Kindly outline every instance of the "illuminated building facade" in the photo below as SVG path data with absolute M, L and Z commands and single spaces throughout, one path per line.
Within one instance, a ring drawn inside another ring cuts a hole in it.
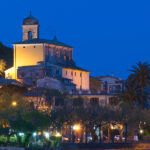
M 14 43 L 13 42 L 14 52 L 14 58 L 13 67 L 5 71 L 5 77 L 11 79 L 16 79 L 25 83 L 31 86 L 36 86 L 39 80 L 44 82 L 44 79 L 47 77 L 51 78 L 55 78 L 55 80 L 59 80 L 65 87 L 62 89 L 64 90 L 68 89 L 73 90 L 75 86 L 75 90 L 83 90 L 88 91 L 89 89 L 89 72 L 76 66 L 73 60 L 73 47 L 70 46 L 57 40 L 56 35 L 53 40 L 41 39 L 39 37 L 39 27 L 40 27 L 38 19 L 34 18 L 30 13 L 29 17 L 25 18 L 23 22 L 22 29 L 23 27 L 23 37 L 22 41 Z M 67 88 L 65 88 L 67 83 Z

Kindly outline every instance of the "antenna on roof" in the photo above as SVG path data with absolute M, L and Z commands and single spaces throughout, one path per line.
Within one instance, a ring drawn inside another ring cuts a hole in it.
M 56 32 L 54 29 L 54 36 L 53 40 L 56 41 L 57 41 Z

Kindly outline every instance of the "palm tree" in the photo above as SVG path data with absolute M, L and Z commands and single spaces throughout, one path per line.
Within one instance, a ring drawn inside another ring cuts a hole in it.
M 127 83 L 129 87 L 129 88 L 133 88 L 134 89 L 135 87 L 135 91 L 139 98 L 138 101 L 142 106 L 144 109 L 145 104 L 146 100 L 145 102 L 146 96 L 146 92 L 145 92 L 146 87 L 150 85 L 150 64 L 149 64 L 145 62 L 144 63 L 140 62 L 138 63 L 136 64 L 138 65 L 133 66 L 131 70 L 129 70 L 133 73 L 130 75 L 129 76 L 127 82 Z

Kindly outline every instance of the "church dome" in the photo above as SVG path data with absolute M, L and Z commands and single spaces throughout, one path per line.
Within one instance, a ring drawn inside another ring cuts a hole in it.
M 34 18 L 30 13 L 29 17 L 25 18 L 23 21 L 23 25 L 38 25 L 39 23 L 38 24 L 38 19 Z

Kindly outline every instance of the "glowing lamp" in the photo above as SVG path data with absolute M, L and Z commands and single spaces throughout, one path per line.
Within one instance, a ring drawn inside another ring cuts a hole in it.
M 15 102 L 14 100 L 12 103 L 12 106 L 16 106 L 17 104 L 16 100 Z
M 48 138 L 49 138 L 49 133 L 48 132 L 44 132 L 45 137 Z
M 58 132 L 54 135 L 57 137 L 61 137 L 62 135 Z
M 112 131 L 114 128 L 114 126 L 112 124 L 111 127 Z
M 24 133 L 20 132 L 17 134 L 20 136 L 24 136 Z
M 78 124 L 76 124 L 72 127 L 74 128 L 72 129 L 77 131 L 81 129 L 81 126 Z
M 33 132 L 33 136 L 36 137 L 37 135 L 37 133 L 35 132 Z
M 144 131 L 141 129 L 140 130 L 140 134 L 143 134 Z
M 41 132 L 38 132 L 39 137 L 41 134 Z

